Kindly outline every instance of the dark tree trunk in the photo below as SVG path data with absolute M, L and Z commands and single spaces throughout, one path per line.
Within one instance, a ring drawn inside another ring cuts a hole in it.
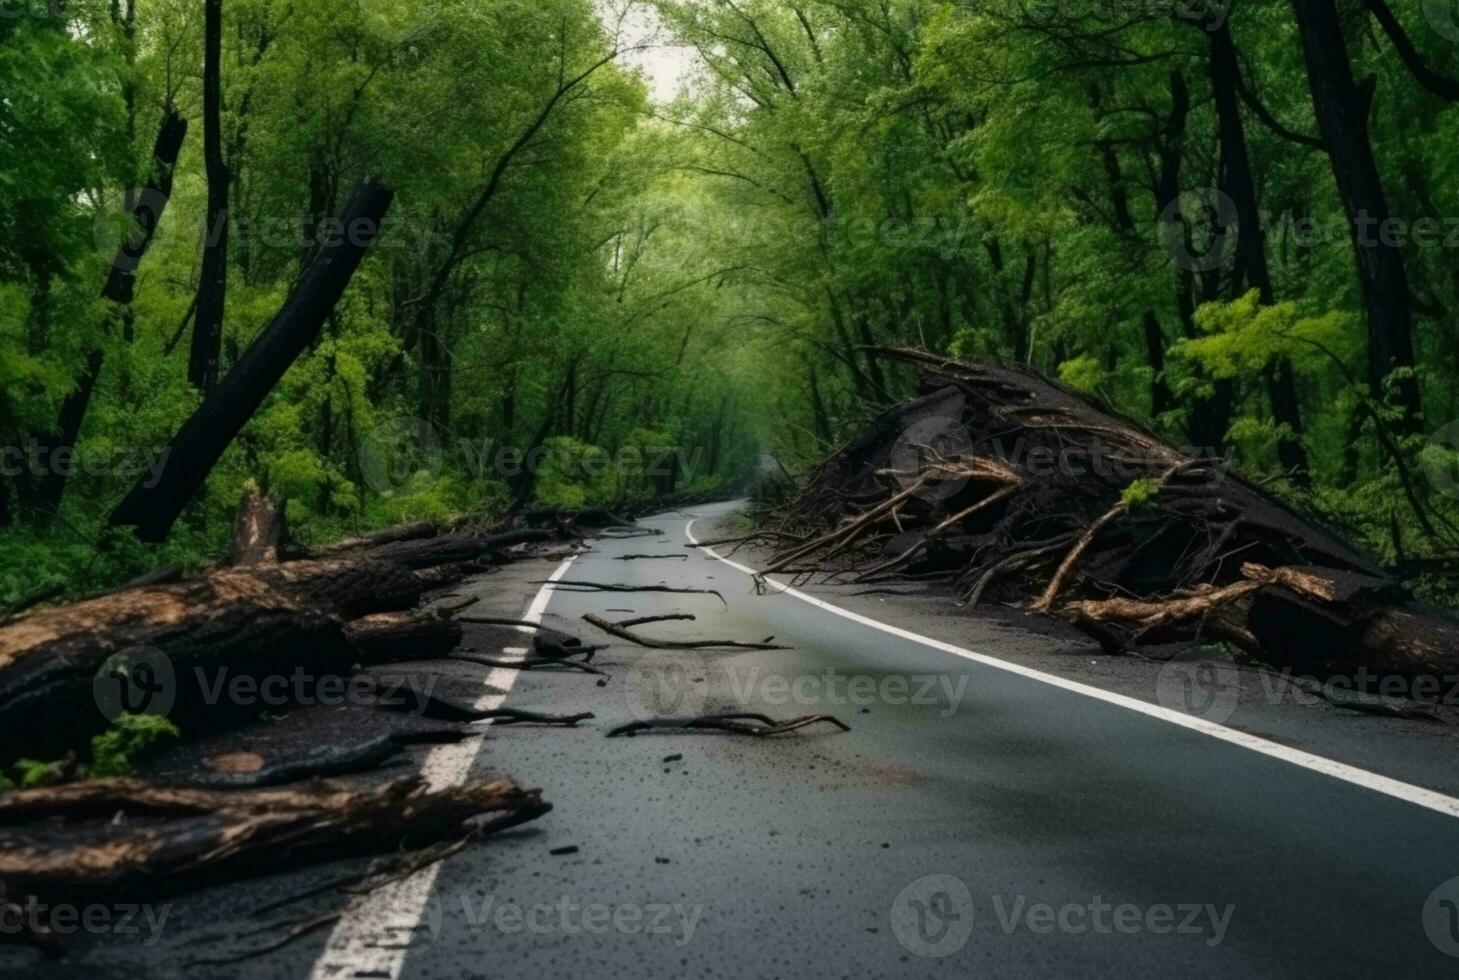
M 1269 306 L 1275 303 L 1257 194 L 1240 107 L 1238 56 L 1228 21 L 1216 30 L 1208 31 L 1211 46 L 1210 73 L 1217 109 L 1226 189 L 1234 204 L 1238 219 L 1237 262 L 1247 281 L 1258 290 L 1261 304 Z M 1281 464 L 1299 486 L 1311 488 L 1310 465 L 1302 439 L 1304 427 L 1290 361 L 1282 357 L 1268 371 L 1266 381 L 1275 420 L 1286 427 L 1292 435 L 1279 439 L 1278 453 Z
M 135 527 L 138 537 L 147 542 L 163 541 L 182 509 L 201 487 L 219 458 L 300 354 L 309 347 L 340 298 L 377 234 L 394 192 L 373 179 L 363 181 L 339 219 L 347 233 L 322 250 L 278 314 L 220 384 L 215 395 L 199 407 L 173 438 L 161 479 L 151 488 L 139 482 L 111 516 L 112 525 Z
M 1367 313 L 1369 382 L 1374 398 L 1384 398 L 1386 378 L 1397 369 L 1412 368 L 1415 364 L 1409 290 L 1405 261 L 1399 246 L 1384 244 L 1380 232 L 1391 216 L 1371 143 L 1368 123 L 1375 81 L 1371 77 L 1360 83 L 1354 79 L 1339 15 L 1333 0 L 1293 0 L 1305 57 L 1316 116 L 1348 219 Z M 1403 429 L 1415 432 L 1422 423 L 1421 396 L 1415 376 L 1398 378 L 1394 386 L 1397 403 L 1405 414 Z
M 1175 401 L 1165 377 L 1164 336 L 1157 314 L 1153 309 L 1146 309 L 1142 318 L 1142 324 L 1148 362 L 1152 371 L 1151 390 L 1151 416 L 1158 416 L 1174 407 Z M 1115 147 L 1105 142 L 1101 147 L 1101 158 L 1109 182 L 1113 223 L 1117 232 L 1132 237 L 1136 235 L 1136 224 L 1131 208 L 1122 168 Z M 1184 111 L 1178 101 L 1175 110 L 1183 116 Z
M 1181 168 L 1184 155 L 1184 143 L 1191 104 L 1189 88 L 1179 70 L 1172 70 L 1169 80 L 1172 108 L 1161 137 L 1155 201 L 1157 213 L 1162 215 L 1179 199 L 1181 192 Z M 1219 452 L 1224 449 L 1234 395 L 1230 381 L 1213 381 L 1213 395 L 1192 400 L 1187 428 L 1192 444 L 1205 450 Z M 1188 338 L 1197 335 L 1195 323 L 1194 274 L 1186 269 L 1178 269 L 1176 275 L 1176 307 L 1181 330 Z M 1203 376 L 1197 368 L 1194 373 Z
M 866 375 L 857 363 L 857 351 L 845 324 L 845 318 L 839 299 L 827 288 L 827 295 L 833 326 L 844 353 L 844 361 L 850 374 L 854 389 L 858 397 L 868 400 L 871 396 L 871 384 Z
M 512 513 L 518 512 L 529 503 L 535 490 L 538 468 L 536 457 L 540 455 L 540 450 L 558 427 L 563 405 L 570 387 L 576 384 L 575 380 L 582 354 L 572 356 L 560 387 L 546 408 L 542 422 L 525 451 L 521 470 L 511 481 L 513 492 Z
M 217 384 L 227 280 L 230 179 L 222 148 L 221 119 L 221 66 L 222 0 L 204 0 L 204 38 L 205 44 L 203 88 L 204 158 L 208 188 L 205 238 L 197 306 L 189 362 L 189 380 L 206 398 L 211 396 Z
M 1153 310 L 1146 310 L 1143 319 L 1143 329 L 1147 351 L 1147 358 L 1153 373 L 1151 387 L 1152 417 L 1157 417 L 1174 408 L 1174 398 L 1165 377 L 1164 343 L 1165 339 L 1158 318 Z
M 814 365 L 807 364 L 808 376 L 814 427 L 816 434 L 825 445 L 831 445 L 833 441 L 833 434 Z
M 420 387 L 420 417 L 434 427 L 444 430 L 450 426 L 451 375 L 452 367 L 451 352 L 441 336 L 437 301 L 423 307 L 420 316 L 417 351 L 419 359 Z
M 130 204 L 128 237 L 119 247 L 101 295 L 122 307 L 122 323 L 126 324 L 134 294 L 136 272 L 152 241 L 172 191 L 174 171 L 187 130 L 187 121 L 170 107 L 164 116 L 154 145 L 152 176 L 148 184 Z M 49 443 L 53 437 L 58 447 L 75 447 L 104 363 L 104 350 L 95 348 L 87 353 L 85 365 L 73 389 L 63 400 L 53 434 L 36 439 Z M 26 503 L 44 514 L 58 510 L 65 491 L 67 474 L 53 469 L 41 476 L 27 497 Z
M 120 245 L 102 292 L 102 297 L 124 306 L 132 303 L 137 269 L 151 243 L 172 191 L 174 170 L 188 129 L 187 120 L 170 107 L 164 117 L 154 144 L 152 178 L 132 204 L 130 217 L 133 225 L 127 240 Z
M 721 402 L 710 432 L 707 465 L 707 473 L 711 476 L 718 473 L 721 459 L 723 434 L 731 397 L 728 393 L 722 396 Z

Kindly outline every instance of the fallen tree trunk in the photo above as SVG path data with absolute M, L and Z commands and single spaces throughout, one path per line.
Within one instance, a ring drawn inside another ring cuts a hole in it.
M 363 549 L 358 556 L 397 564 L 412 569 L 424 569 L 447 564 L 477 561 L 498 554 L 518 545 L 549 543 L 567 539 L 556 530 L 525 528 L 491 535 L 460 533 L 421 539 L 409 539 L 386 543 Z
M 1231 472 L 1221 460 L 1182 452 L 1112 410 L 1025 370 L 956 361 L 915 351 L 876 348 L 872 353 L 916 366 L 921 376 L 923 397 L 886 412 L 809 476 L 795 499 L 772 514 L 767 539 L 797 542 L 778 553 L 768 570 L 818 571 L 862 581 L 896 570 L 910 578 L 950 572 L 964 601 L 990 599 L 1064 617 L 1115 648 L 1213 633 L 1272 665 L 1351 672 L 1364 668 L 1393 675 L 1459 674 L 1459 619 L 1416 605 L 1402 583 L 1319 521 L 1295 511 Z
M 436 522 L 425 521 L 393 527 L 374 533 L 335 542 L 318 549 L 313 553 L 313 557 L 334 557 L 353 550 L 381 546 L 400 542 L 434 538 L 440 533 L 440 527 Z
M 182 727 L 215 725 L 230 715 L 233 707 L 217 684 L 239 677 L 255 678 L 302 669 L 318 673 L 346 673 L 358 655 L 335 619 L 288 589 L 246 570 L 225 570 L 182 584 L 134 589 L 75 604 L 37 612 L 0 628 L 0 754 L 7 762 L 22 754 L 43 756 L 79 745 L 110 722 L 97 703 L 102 698 L 118 712 L 142 713 L 170 703 L 170 714 Z
M 277 561 L 287 551 L 281 510 L 252 490 L 239 507 L 231 566 L 176 584 L 141 584 L 0 622 L 0 766 L 25 756 L 48 758 L 83 747 L 121 713 L 166 713 L 189 734 L 224 727 L 255 712 L 257 701 L 230 697 L 233 685 L 294 676 L 301 670 L 316 677 L 349 676 L 354 665 L 445 658 L 462 645 L 462 627 L 453 617 L 474 600 L 447 609 L 419 610 L 427 595 L 489 568 L 507 549 L 564 539 L 560 529 L 517 529 L 494 534 L 462 533 L 422 537 L 420 525 L 398 535 L 383 533 L 366 544 L 313 560 Z M 593 649 L 554 634 L 535 640 L 543 658 L 591 655 Z M 181 569 L 168 569 L 165 578 L 180 576 Z
M 462 625 L 454 619 L 430 614 L 396 612 L 371 615 L 345 624 L 345 635 L 361 655 L 363 663 L 372 664 L 445 658 L 462 644 Z
M 0 902 L 15 902 L 31 894 L 48 901 L 166 895 L 210 881 L 233 879 L 336 856 L 392 851 L 404 844 L 414 847 L 471 834 L 467 821 L 486 814 L 505 814 L 517 823 L 534 819 L 551 809 L 536 790 L 524 790 L 509 781 L 475 781 L 431 791 L 422 777 L 409 777 L 371 789 L 354 790 L 325 782 L 293 789 L 236 791 L 159 786 L 136 780 L 104 780 L 0 794 Z

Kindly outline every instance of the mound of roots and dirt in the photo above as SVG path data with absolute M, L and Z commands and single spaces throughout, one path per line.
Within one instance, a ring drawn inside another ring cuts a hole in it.
M 1309 671 L 1408 678 L 1459 673 L 1459 619 L 1417 604 L 1399 580 L 1312 517 L 1303 516 L 1230 471 L 1219 457 L 1178 449 L 1114 412 L 1027 371 L 954 361 L 904 349 L 878 352 L 917 367 L 923 396 L 887 412 L 811 474 L 797 496 L 773 513 L 764 534 L 779 551 L 767 572 L 870 583 L 925 579 L 950 584 L 963 604 L 999 603 L 1066 618 L 1112 651 L 1202 639 L 1227 642 L 1266 664 Z

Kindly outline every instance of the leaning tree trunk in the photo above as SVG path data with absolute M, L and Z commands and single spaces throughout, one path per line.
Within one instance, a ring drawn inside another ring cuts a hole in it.
M 1348 219 L 1367 313 L 1369 381 L 1374 399 L 1384 399 L 1386 379 L 1397 369 L 1412 369 L 1415 363 L 1409 289 L 1405 262 L 1400 247 L 1383 243 L 1380 232 L 1391 216 L 1371 142 L 1368 123 L 1372 103 L 1374 79 L 1355 82 L 1343 34 L 1341 21 L 1333 0 L 1293 0 L 1303 45 L 1316 116 Z M 1404 427 L 1412 432 L 1422 423 L 1421 400 L 1417 379 L 1410 374 L 1396 379 L 1395 396 L 1405 415 Z
M 170 446 L 167 468 L 153 487 L 140 480 L 111 516 L 112 525 L 134 527 L 139 538 L 149 542 L 163 541 L 181 511 L 202 486 L 214 465 L 296 359 L 310 346 L 340 298 L 379 230 L 394 193 L 381 183 L 369 177 L 361 183 L 339 219 L 347 234 L 327 246 L 311 265 L 279 313 L 218 386 L 215 395 L 200 406 L 178 432 Z
M 101 295 L 124 309 L 132 304 L 137 270 L 151 243 L 171 195 L 175 168 L 187 131 L 187 121 L 170 107 L 164 116 L 153 149 L 153 170 L 151 179 L 130 207 L 128 235 L 119 246 Z M 79 437 L 104 361 L 104 351 L 98 347 L 88 351 L 84 368 L 73 389 L 62 402 L 53 436 L 58 446 L 73 447 Z M 42 512 L 53 512 L 59 508 L 66 487 L 67 473 L 55 468 L 41 477 L 26 502 Z M 37 436 L 38 441 L 49 442 L 52 436 Z

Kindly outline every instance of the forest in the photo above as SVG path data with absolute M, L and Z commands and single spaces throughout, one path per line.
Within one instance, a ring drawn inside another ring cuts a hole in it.
M 1113 408 L 1200 457 L 1226 459 L 1256 486 L 1341 532 L 1429 597 L 1450 598 L 1459 540 L 1459 379 L 1459 180 L 1452 148 L 1459 133 L 1459 19 L 1449 6 L 1366 0 L 321 0 L 0 0 L 0 607 L 11 611 L 116 585 L 170 562 L 198 568 L 228 549 L 239 499 L 251 488 L 286 504 L 292 535 L 307 545 L 411 521 L 656 500 L 677 493 L 734 494 L 771 475 L 802 474 L 915 387 L 911 371 L 877 354 L 888 346 L 1026 367 Z

